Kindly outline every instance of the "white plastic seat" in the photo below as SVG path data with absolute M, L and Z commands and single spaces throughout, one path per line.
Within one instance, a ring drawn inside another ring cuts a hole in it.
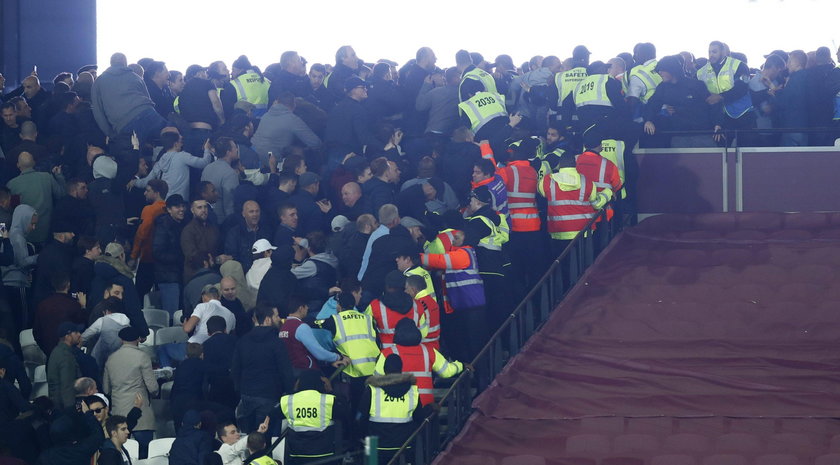
M 129 454 L 130 458 L 131 458 L 132 462 L 138 460 L 139 454 L 139 442 L 133 439 L 128 439 L 124 446 L 124 447 Z
M 155 336 L 155 345 L 158 346 L 170 343 L 187 342 L 188 336 L 180 326 L 176 326 L 174 327 L 165 327 L 156 331 Z
M 177 310 L 173 315 L 173 326 L 181 326 L 181 319 L 183 315 L 183 310 Z
M 164 310 L 149 308 L 144 308 L 142 311 L 147 324 L 149 328 L 165 328 L 170 326 L 170 313 Z
M 162 438 L 158 439 L 155 439 L 150 442 L 148 448 L 148 458 L 157 457 L 168 457 L 171 448 L 175 438 Z

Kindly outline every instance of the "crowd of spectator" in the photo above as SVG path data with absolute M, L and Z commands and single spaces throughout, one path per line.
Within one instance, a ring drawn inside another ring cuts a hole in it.
M 49 92 L 35 72 L 2 98 L 0 228 L 3 289 L 0 301 L 0 453 L 31 463 L 128 463 L 124 446 L 130 434 L 139 444 L 142 459 L 152 438 L 163 435 L 151 400 L 166 399 L 177 436 L 168 457 L 171 464 L 261 463 L 269 439 L 288 421 L 287 463 L 298 463 L 358 446 L 358 439 L 372 431 L 384 438 L 379 451 L 388 458 L 434 402 L 432 373 L 446 378 L 469 368 L 469 362 L 562 249 L 615 196 L 619 218 L 632 215 L 634 172 L 633 147 L 694 147 L 738 143 L 742 145 L 831 145 L 838 134 L 840 73 L 826 47 L 812 53 L 773 51 L 758 70 L 722 42 L 711 42 L 707 59 L 686 52 L 657 60 L 655 46 L 643 43 L 606 61 L 591 61 L 587 47 L 576 46 L 570 59 L 536 56 L 518 68 L 507 54 L 488 62 L 480 54 L 459 50 L 452 68 L 439 69 L 434 51 L 424 47 L 403 67 L 391 61 L 364 62 L 349 45 L 339 48 L 333 65 L 311 64 L 291 50 L 262 70 L 242 55 L 228 67 L 222 60 L 176 72 L 150 57 L 131 63 L 117 52 L 101 75 L 94 64 L 56 76 Z M 379 403 L 416 398 L 398 427 L 382 419 Z M 43 360 L 39 368 L 19 335 L 30 330 Z M 47 395 L 35 397 L 32 379 L 40 367 L 46 369 Z M 182 334 L 168 341 L 158 336 L 173 326 Z M 157 308 L 165 322 L 148 320 Z M 305 419 L 326 419 L 322 428 Z

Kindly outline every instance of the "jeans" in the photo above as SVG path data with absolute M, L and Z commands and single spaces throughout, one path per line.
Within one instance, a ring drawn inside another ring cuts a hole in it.
M 186 343 L 180 342 L 182 343 L 171 343 L 157 346 L 156 351 L 159 363 L 161 367 L 172 367 L 172 360 L 180 362 L 186 359 Z
M 161 306 L 172 315 L 180 308 L 180 285 L 177 283 L 158 283 L 158 287 L 161 295 Z
M 236 408 L 236 417 L 240 430 L 244 433 L 255 431 L 258 425 L 263 422 L 277 403 L 276 400 L 258 397 L 242 395 L 240 402 Z
M 158 138 L 161 129 L 167 125 L 167 121 L 156 112 L 153 108 L 149 108 L 138 115 L 124 127 L 120 131 L 120 136 L 131 136 L 132 132 L 136 133 L 141 144 L 152 141 Z

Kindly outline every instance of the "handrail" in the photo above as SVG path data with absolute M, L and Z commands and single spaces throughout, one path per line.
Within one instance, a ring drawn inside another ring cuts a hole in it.
M 607 207 L 613 205 L 614 201 L 611 201 L 594 215 L 554 261 L 549 268 L 520 302 L 473 359 L 471 365 L 476 365 L 496 343 L 501 342 L 504 332 L 511 324 L 548 281 L 553 278 L 556 270 L 565 259 L 569 257 L 573 250 L 586 234 L 592 231 L 593 225 L 601 219 L 606 220 Z M 430 427 L 434 418 L 439 415 L 439 410 L 435 409 L 428 415 L 408 438 L 387 465 L 396 465 L 402 456 L 420 434 Z M 472 374 L 471 370 L 464 370 L 454 381 L 441 398 L 439 404 L 443 404 L 455 392 L 457 387 L 467 379 L 471 378 Z

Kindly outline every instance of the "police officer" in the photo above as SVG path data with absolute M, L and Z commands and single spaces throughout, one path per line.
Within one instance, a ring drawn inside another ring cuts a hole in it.
M 338 443 L 334 426 L 336 419 L 344 418 L 349 412 L 342 399 L 328 393 L 332 388 L 318 370 L 304 370 L 297 380 L 294 394 L 283 396 L 280 400 L 281 417 L 288 420 L 290 430 L 286 438 L 285 457 L 284 464 L 293 465 L 333 456 L 336 455 Z

